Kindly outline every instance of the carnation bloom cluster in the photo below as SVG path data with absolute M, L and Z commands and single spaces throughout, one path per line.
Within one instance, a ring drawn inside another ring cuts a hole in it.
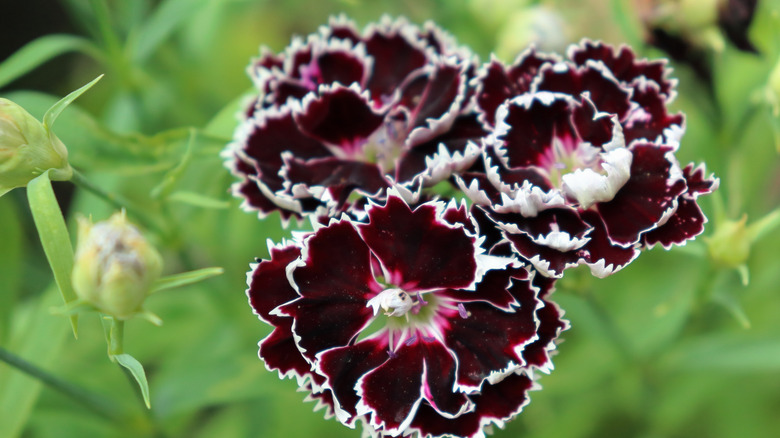
M 260 343 L 259 355 L 268 369 L 295 380 L 316 404 L 349 428 L 360 424 L 369 436 L 483 437 L 488 426 L 502 426 L 524 409 L 541 373 L 550 373 L 560 333 L 569 327 L 561 309 L 552 301 L 555 282 L 567 268 L 585 264 L 599 278 L 621 270 L 648 247 L 680 245 L 701 233 L 706 219 L 697 204 L 698 196 L 712 192 L 719 182 L 698 165 L 681 166 L 675 157 L 684 129 L 684 116 L 668 112 L 677 82 L 669 78 L 665 62 L 638 59 L 631 50 L 584 40 L 562 56 L 528 49 L 509 65 L 494 59 L 484 65 L 435 25 L 414 26 L 403 19 L 385 18 L 361 30 L 341 16 L 305 39 L 295 39 L 280 55 L 264 50 L 247 69 L 258 91 L 243 111 L 233 142 L 223 151 L 227 165 L 238 179 L 232 189 L 244 208 L 263 217 L 278 211 L 284 223 L 309 218 L 313 229 L 278 243 L 269 242 L 269 258 L 255 262 L 248 274 L 248 299 L 257 316 L 274 328 Z

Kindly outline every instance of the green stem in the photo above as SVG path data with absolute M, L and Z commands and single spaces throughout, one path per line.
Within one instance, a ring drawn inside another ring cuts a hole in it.
M 124 342 L 124 321 L 117 320 L 114 318 L 112 318 L 111 323 L 110 333 L 109 348 L 109 356 L 119 355 L 124 353 L 123 340 Z
M 137 206 L 130 201 L 125 199 L 118 195 L 106 191 L 101 188 L 90 181 L 78 170 L 74 169 L 73 174 L 72 182 L 79 187 L 89 192 L 118 209 L 123 209 L 131 216 L 137 220 L 148 229 L 154 230 L 158 235 L 165 236 L 168 234 L 152 217 L 145 213 L 143 209 Z
M 598 319 L 608 337 L 616 351 L 627 364 L 637 364 L 637 358 L 628 340 L 623 334 L 617 324 L 600 302 L 589 292 L 582 295 L 590 305 L 595 315 Z
M 103 417 L 113 421 L 119 421 L 123 420 L 120 410 L 112 401 L 53 375 L 5 349 L 0 346 L 0 361 L 4 362 L 10 366 L 40 381 L 49 387 L 77 401 L 93 412 Z

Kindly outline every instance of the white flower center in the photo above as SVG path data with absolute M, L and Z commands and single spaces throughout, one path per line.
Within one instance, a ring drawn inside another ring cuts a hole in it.
M 384 314 L 388 316 L 404 316 L 417 304 L 408 293 L 400 289 L 392 288 L 383 291 L 368 301 L 367 306 L 372 307 L 376 315 L 379 311 L 379 307 L 385 311 Z

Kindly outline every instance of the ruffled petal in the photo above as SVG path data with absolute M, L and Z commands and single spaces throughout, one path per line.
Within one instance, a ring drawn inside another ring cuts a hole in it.
M 324 228 L 307 238 L 301 258 L 288 269 L 288 275 L 301 297 L 280 307 L 278 313 L 296 318 L 293 328 L 298 346 L 307 360 L 314 361 L 316 354 L 327 349 L 349 344 L 372 319 L 373 311 L 366 306 L 367 301 L 382 289 L 372 276 L 370 251 L 358 234 L 351 222 L 343 220 Z M 333 251 L 338 248 L 338 257 Z
M 385 269 L 391 283 L 408 291 L 423 290 L 434 288 L 465 288 L 471 286 L 476 277 L 475 238 L 467 236 L 461 227 L 455 228 L 440 219 L 436 206 L 432 204 L 425 204 L 412 211 L 407 204 L 397 197 L 389 197 L 384 207 L 380 208 L 374 206 L 368 209 L 369 223 L 358 225 L 361 235 Z

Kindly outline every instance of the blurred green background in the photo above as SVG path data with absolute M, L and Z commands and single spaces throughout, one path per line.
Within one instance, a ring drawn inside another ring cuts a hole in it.
M 673 109 L 685 111 L 687 128 L 678 157 L 682 164 L 704 161 L 722 180 L 718 194 L 726 219 L 756 222 L 780 205 L 780 163 L 776 141 L 778 116 L 772 112 L 769 76 L 780 57 L 780 0 L 760 1 L 748 33 L 759 54 L 738 51 L 711 22 L 714 1 L 670 1 L 672 12 L 659 19 L 655 1 L 389 0 L 125 0 L 30 0 L 4 3 L 0 21 L 0 95 L 21 104 L 37 117 L 62 96 L 104 72 L 104 79 L 62 114 L 54 130 L 68 147 L 72 165 L 97 184 L 139 205 L 155 220 L 147 233 L 164 255 L 167 274 L 209 266 L 224 266 L 224 275 L 186 288 L 151 296 L 146 306 L 165 320 L 161 328 L 138 319 L 127 323 L 125 348 L 147 367 L 153 408 L 145 412 L 130 381 L 108 357 L 98 316 L 82 316 L 79 340 L 73 340 L 66 318 L 51 315 L 48 308 L 60 303 L 21 189 L 0 198 L 0 345 L 56 375 L 118 402 L 130 420 L 114 423 L 0 363 L 0 437 L 357 437 L 361 433 L 322 417 L 289 380 L 281 381 L 257 359 L 257 344 L 270 330 L 251 313 L 244 291 L 249 262 L 267 255 L 266 238 L 278 241 L 286 234 L 275 215 L 264 221 L 240 210 L 227 191 L 234 178 L 223 168 L 219 153 L 232 136 L 240 97 L 252 89 L 244 70 L 262 44 L 280 52 L 294 36 L 313 32 L 333 14 L 345 13 L 362 26 L 384 14 L 404 15 L 417 24 L 432 19 L 487 61 L 491 52 L 508 62 L 533 40 L 543 49 L 559 51 L 585 37 L 632 45 L 642 57 L 665 57 L 665 53 L 647 43 L 647 22 L 677 33 L 694 47 L 712 82 L 681 59 L 669 62 L 679 82 Z M 532 403 L 496 437 L 774 437 L 780 429 L 780 232 L 771 229 L 753 244 L 746 265 L 751 278 L 745 287 L 737 270 L 717 265 L 708 257 L 706 239 L 718 224 L 711 220 L 703 237 L 683 248 L 649 250 L 624 270 L 605 280 L 593 279 L 585 269 L 568 272 L 553 296 L 572 323 L 554 360 L 556 370 L 540 379 L 543 390 L 532 393 Z M 54 185 L 72 232 L 77 213 L 106 220 L 114 207 L 70 183 Z M 711 219 L 715 195 L 700 202 Z M 165 190 L 151 191 L 166 180 Z

